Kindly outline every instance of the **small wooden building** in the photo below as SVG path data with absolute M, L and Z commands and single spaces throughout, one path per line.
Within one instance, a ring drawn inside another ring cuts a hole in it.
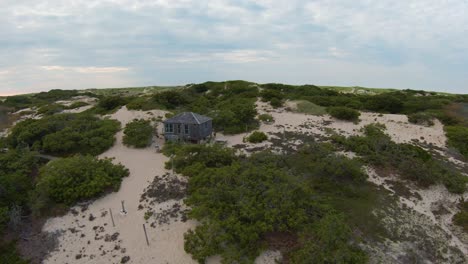
M 183 112 L 173 117 L 163 121 L 164 125 L 164 136 L 167 141 L 186 141 L 196 143 L 206 139 L 211 136 L 213 130 L 212 125 L 212 118 L 191 112 Z

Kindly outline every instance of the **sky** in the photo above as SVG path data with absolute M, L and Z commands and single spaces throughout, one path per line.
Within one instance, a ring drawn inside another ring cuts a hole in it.
M 351 0 L 196 0 L 0 0 L 0 95 L 45 91 L 52 89 L 70 89 L 169 85 L 241 79 L 260 83 L 275 82 L 294 84 L 307 84 L 419 89 L 468 94 L 468 0 Z

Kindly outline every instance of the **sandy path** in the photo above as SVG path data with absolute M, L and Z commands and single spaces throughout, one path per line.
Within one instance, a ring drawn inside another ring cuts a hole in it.
M 193 222 L 189 221 L 185 223 L 177 222 L 161 228 L 147 227 L 150 246 L 146 246 L 142 225 L 145 221 L 143 217 L 144 211 L 138 211 L 140 195 L 156 175 L 165 174 L 164 163 L 168 159 L 160 153 L 156 153 L 152 148 L 140 149 L 133 149 L 125 147 L 122 143 L 122 132 L 118 132 L 116 144 L 100 157 L 113 157 L 116 163 L 120 162 L 130 170 L 130 176 L 124 179 L 119 191 L 105 196 L 90 204 L 87 210 L 76 215 L 69 213 L 65 216 L 51 219 L 44 226 L 44 231 L 67 230 L 59 239 L 59 251 L 54 252 L 44 263 L 121 263 L 122 257 L 130 256 L 128 263 L 195 263 L 188 254 L 183 251 L 183 234 L 190 228 L 194 226 Z M 151 117 L 146 112 L 130 111 L 123 108 L 110 117 L 121 121 L 123 126 L 134 118 Z M 110 236 L 118 231 L 118 238 L 114 241 L 105 242 L 106 234 Z M 119 212 L 123 199 L 128 214 L 124 215 Z M 105 213 L 108 209 L 112 209 L 115 223 L 113 228 L 110 214 Z M 156 116 L 165 114 L 160 111 L 152 111 Z M 92 221 L 88 220 L 90 214 L 97 218 Z M 96 232 L 98 238 L 103 236 L 104 238 L 96 240 Z M 73 233 L 69 228 L 75 228 Z

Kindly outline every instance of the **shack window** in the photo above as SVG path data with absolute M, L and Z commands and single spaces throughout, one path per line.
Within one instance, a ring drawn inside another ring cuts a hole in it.
M 189 134 L 189 125 L 185 124 L 184 126 L 184 130 L 185 134 Z
M 173 133 L 173 124 L 165 124 L 165 132 L 168 133 Z
M 176 126 L 176 133 L 179 134 L 181 133 L 181 126 L 182 125 L 178 124 Z

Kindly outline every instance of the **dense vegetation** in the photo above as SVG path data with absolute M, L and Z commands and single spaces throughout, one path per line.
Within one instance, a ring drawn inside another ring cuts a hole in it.
M 468 127 L 458 126 L 449 126 L 447 127 L 446 128 L 446 134 L 448 138 L 448 145 L 453 147 L 459 150 L 461 154 L 468 158 Z
M 15 247 L 15 243 L 8 243 L 4 245 L 0 244 L 0 263 L 11 264 L 28 264 L 29 262 L 21 258 L 18 253 Z
M 53 104 L 57 101 L 62 100 L 68 100 L 76 96 L 85 96 L 96 97 L 96 95 L 92 93 L 86 92 L 82 92 L 75 90 L 61 90 L 57 89 L 55 90 L 51 90 L 47 92 L 41 92 L 36 94 L 28 95 L 22 95 L 10 96 L 5 99 L 5 101 L 0 104 L 1 105 L 11 108 L 15 111 L 26 108 L 31 107 L 41 107 Z
M 37 186 L 34 194 L 36 198 L 34 202 L 35 209 L 40 210 L 49 206 L 51 202 L 54 204 L 61 204 L 72 205 L 77 202 L 87 200 L 98 196 L 107 191 L 115 191 L 119 189 L 122 178 L 128 176 L 129 172 L 123 165 L 115 165 L 108 159 L 98 159 L 91 156 L 85 156 L 77 155 L 72 157 L 53 160 L 43 167 L 40 170 Z
M 241 81 L 230 81 L 218 83 L 211 82 L 189 85 L 183 89 L 178 89 L 159 92 L 151 96 L 137 97 L 132 99 L 126 106 L 130 109 L 137 109 L 146 110 L 159 108 L 176 112 L 191 111 L 206 115 L 212 117 L 215 130 L 224 132 L 230 134 L 245 132 L 253 129 L 258 126 L 258 122 L 255 118 L 257 114 L 255 106 L 255 102 L 259 92 L 257 87 L 252 83 Z
M 427 126 L 433 126 L 434 124 L 434 120 L 433 122 L 434 117 L 431 115 L 427 113 L 422 112 L 418 112 L 418 113 L 409 114 L 408 117 L 408 121 L 411 123 Z
M 285 257 L 295 263 L 365 263 L 367 259 L 366 254 L 355 244 L 361 238 L 349 230 L 356 228 L 377 236 L 379 232 L 370 229 L 369 221 L 375 221 L 372 210 L 378 201 L 372 188 L 366 181 L 359 162 L 335 155 L 330 145 L 310 143 L 298 152 L 287 155 L 278 155 L 267 152 L 256 153 L 249 157 L 236 156 L 232 150 L 216 146 L 184 146 L 170 145 L 163 150 L 167 154 L 175 154 L 174 163 L 176 171 L 189 176 L 188 197 L 185 202 L 193 208 L 189 215 L 202 224 L 185 234 L 185 250 L 202 264 L 208 256 L 220 254 L 226 263 L 252 263 L 261 250 L 267 248 L 280 249 Z
M 15 213 L 19 210 L 27 211 L 28 197 L 28 193 L 34 188 L 32 178 L 38 166 L 38 161 L 33 152 L 30 152 L 26 150 L 12 150 L 6 153 L 0 153 L 0 233 L 11 224 L 16 225 L 15 221 L 19 219 L 13 219 L 12 216 L 16 217 Z
M 360 115 L 360 113 L 356 110 L 352 109 L 348 107 L 340 106 L 333 106 L 335 107 L 331 107 L 327 108 L 327 112 L 333 117 L 342 120 L 353 121 L 357 121 Z
M 28 119 L 19 123 L 12 129 L 7 141 L 11 148 L 22 147 L 29 147 L 36 150 L 55 155 L 68 155 L 77 153 L 97 155 L 103 152 L 112 146 L 114 142 L 114 134 L 118 131 L 120 126 L 118 121 L 113 120 L 103 119 L 87 114 L 58 114 L 56 115 L 48 116 L 38 120 Z
M 457 225 L 458 225 L 462 228 L 464 232 L 468 233 L 468 201 L 466 201 L 462 200 L 459 204 L 459 207 L 460 211 L 456 214 L 455 214 L 453 218 L 453 222 Z
M 138 148 L 142 148 L 146 147 L 150 145 L 153 134 L 153 128 L 150 121 L 141 119 L 136 119 L 126 125 L 124 132 L 123 142 L 125 145 L 134 147 Z
M 249 135 L 246 139 L 248 142 L 253 143 L 260 143 L 268 139 L 268 136 L 264 133 L 260 131 L 255 131 Z
M 460 173 L 454 166 L 447 162 L 443 162 L 434 158 L 426 151 L 419 147 L 408 144 L 398 144 L 392 141 L 390 137 L 382 131 L 385 126 L 378 124 L 364 126 L 364 136 L 351 136 L 347 138 L 343 136 L 333 135 L 332 138 L 335 142 L 342 145 L 345 149 L 356 153 L 363 158 L 365 162 L 373 165 L 387 171 L 395 171 L 405 178 L 413 181 L 422 186 L 428 186 L 433 184 L 442 183 L 446 186 L 449 191 L 455 193 L 463 193 L 466 189 L 467 178 Z
M 19 148 L 10 150 L 5 153 L 0 153 L 0 237 L 5 233 L 11 234 L 7 237 L 17 238 L 25 226 L 29 226 L 40 216 L 46 216 L 50 213 L 63 211 L 67 206 L 79 201 L 96 197 L 107 191 L 118 189 L 122 178 L 128 175 L 128 170 L 120 165 L 114 165 L 108 160 L 101 160 L 88 156 L 76 156 L 69 158 L 55 160 L 42 167 L 38 176 L 38 169 L 44 163 L 39 160 L 36 153 L 25 149 Z M 0 238 L 0 263 L 27 263 L 18 256 L 15 250 L 14 241 L 10 243 Z

